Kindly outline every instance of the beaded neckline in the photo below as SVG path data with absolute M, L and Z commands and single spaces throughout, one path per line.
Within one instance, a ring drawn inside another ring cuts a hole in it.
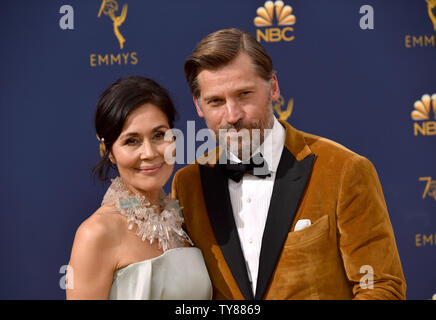
M 137 229 L 136 234 L 144 241 L 148 240 L 151 244 L 157 239 L 158 245 L 164 252 L 170 249 L 181 247 L 187 242 L 193 245 L 192 241 L 182 227 L 184 220 L 181 208 L 177 200 L 173 199 L 162 190 L 160 190 L 160 203 L 161 213 L 156 212 L 156 206 L 152 205 L 144 196 L 133 192 L 128 189 L 121 177 L 117 177 L 111 180 L 111 184 L 105 194 L 101 205 L 113 205 L 122 215 L 127 217 L 127 221 L 129 225 L 129 230 L 132 230 L 134 225 L 137 224 Z

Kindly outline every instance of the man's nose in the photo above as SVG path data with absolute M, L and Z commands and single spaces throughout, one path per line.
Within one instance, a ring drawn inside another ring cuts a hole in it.
M 226 122 L 230 124 L 234 124 L 241 120 L 243 116 L 243 111 L 240 106 L 236 102 L 232 100 L 228 100 L 226 104 L 226 114 L 225 118 Z

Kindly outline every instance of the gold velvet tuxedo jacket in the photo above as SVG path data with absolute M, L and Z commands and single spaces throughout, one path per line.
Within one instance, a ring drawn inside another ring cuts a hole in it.
M 286 129 L 285 144 L 277 171 L 267 219 L 262 240 L 256 294 L 253 294 L 232 211 L 227 180 L 220 165 L 194 163 L 178 171 L 173 179 L 173 196 L 178 199 L 183 209 L 186 229 L 195 245 L 202 250 L 214 290 L 214 299 L 405 299 L 406 285 L 392 227 L 377 174 L 372 164 L 365 158 L 330 140 L 296 130 L 286 122 L 279 121 Z M 303 230 L 293 231 L 295 224 L 299 219 L 310 219 L 313 224 Z M 219 155 L 212 155 L 217 160 Z

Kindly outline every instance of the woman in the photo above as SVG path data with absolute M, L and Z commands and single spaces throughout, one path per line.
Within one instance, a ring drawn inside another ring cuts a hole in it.
M 175 109 L 166 91 L 152 80 L 141 77 L 130 77 L 120 79 L 105 91 L 100 98 L 95 118 L 95 125 L 97 136 L 101 142 L 100 147 L 102 159 L 93 170 L 102 182 L 106 181 L 111 167 L 116 167 L 119 174 L 112 182 L 103 199 L 101 207 L 85 221 L 81 224 L 76 233 L 69 264 L 73 279 L 72 288 L 65 291 L 68 299 L 211 299 L 211 284 L 200 249 L 189 246 L 192 242 L 182 228 L 183 218 L 178 202 L 165 195 L 162 188 L 170 177 L 174 167 L 165 160 L 165 151 L 173 143 L 173 139 L 165 139 L 165 134 L 172 129 L 175 116 Z

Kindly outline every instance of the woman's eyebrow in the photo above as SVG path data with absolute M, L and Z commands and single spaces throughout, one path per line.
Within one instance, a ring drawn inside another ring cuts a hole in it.
M 129 132 L 122 134 L 120 137 L 120 139 L 127 138 L 125 137 L 137 136 L 140 134 L 136 132 Z M 158 130 L 163 128 L 168 129 L 168 127 L 169 126 L 161 124 L 163 125 L 156 126 L 156 127 L 152 129 L 153 132 L 158 131 Z

